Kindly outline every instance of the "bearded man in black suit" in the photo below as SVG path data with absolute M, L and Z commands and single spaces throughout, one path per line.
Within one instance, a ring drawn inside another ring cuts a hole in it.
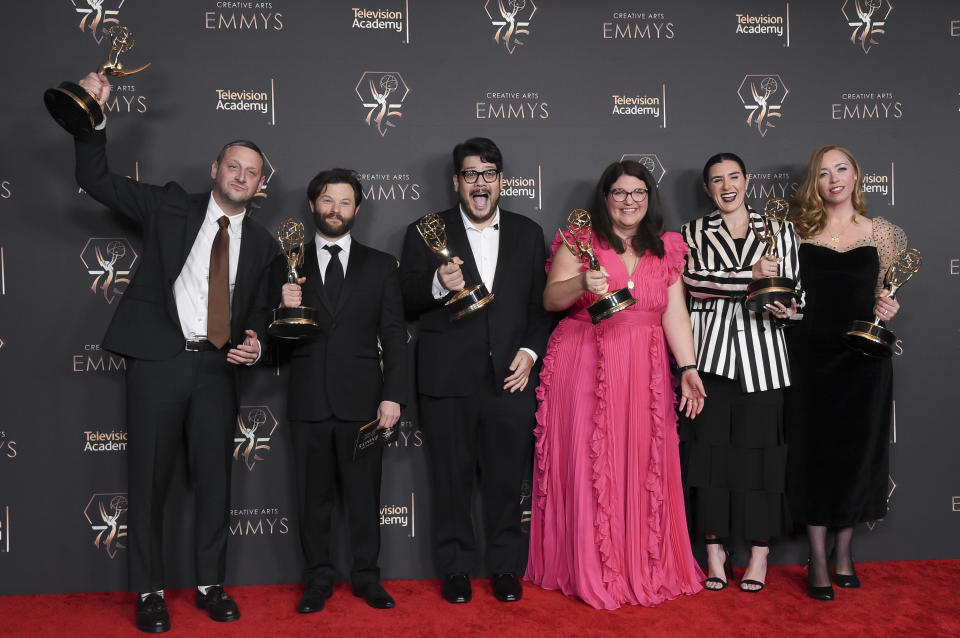
M 288 401 L 298 492 L 301 543 L 305 561 L 305 592 L 297 607 L 301 614 L 320 611 L 331 594 L 335 575 L 331 552 L 331 518 L 338 486 L 347 512 L 353 561 L 350 574 L 354 596 L 363 597 L 372 608 L 394 608 L 394 599 L 382 588 L 378 564 L 380 532 L 378 519 L 382 447 L 353 456 L 359 429 L 376 418 L 376 428 L 390 432 L 398 421 L 406 398 L 406 335 L 396 258 L 353 239 L 351 230 L 363 198 L 362 187 L 354 171 L 333 168 L 315 176 L 307 188 L 307 199 L 316 227 L 316 239 L 303 246 L 303 276 L 295 283 L 285 283 L 288 267 L 286 259 L 279 257 L 271 270 L 271 284 L 279 294 L 277 301 L 285 307 L 306 306 L 317 309 L 320 327 L 316 335 L 298 340 L 291 346 Z
M 486 547 L 486 561 L 497 599 L 506 602 L 518 601 L 523 594 L 519 579 L 526 556 L 526 539 L 521 530 L 521 489 L 531 453 L 539 362 L 545 349 L 552 321 L 541 303 L 545 282 L 545 243 L 541 227 L 527 217 L 499 209 L 503 164 L 499 148 L 488 138 L 471 138 L 453 149 L 453 186 L 460 204 L 439 214 L 446 228 L 447 246 L 455 259 L 438 267 L 437 258 L 422 239 L 414 223 L 407 228 L 399 269 L 406 313 L 420 320 L 417 353 L 417 383 L 420 413 L 433 473 L 435 555 L 444 576 L 443 597 L 454 604 L 471 600 L 470 570 L 475 567 L 476 544 L 471 513 L 474 478 L 479 469 Z M 495 297 L 494 302 L 458 320 L 452 320 L 444 304 L 456 291 L 482 282 Z

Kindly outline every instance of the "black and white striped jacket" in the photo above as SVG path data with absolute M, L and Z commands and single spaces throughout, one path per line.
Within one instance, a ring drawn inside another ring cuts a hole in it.
M 747 288 L 752 280 L 752 267 L 764 254 L 767 245 L 757 239 L 752 231 L 748 232 L 742 249 L 738 252 L 735 241 L 722 222 L 720 210 L 683 225 L 681 232 L 689 247 L 688 261 L 683 278 L 689 296 L 688 301 L 697 353 L 697 370 L 731 379 L 738 379 L 745 393 L 786 387 L 790 385 L 789 361 L 782 327 L 775 324 L 773 315 L 765 311 L 757 313 L 749 311 L 744 304 Z M 780 275 L 792 278 L 799 283 L 798 244 L 792 223 L 785 221 L 785 227 L 777 234 L 777 254 L 782 258 Z M 750 223 L 762 231 L 763 217 L 750 209 Z

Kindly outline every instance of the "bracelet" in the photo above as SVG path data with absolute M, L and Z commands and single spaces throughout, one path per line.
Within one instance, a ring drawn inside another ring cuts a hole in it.
M 682 374 L 689 370 L 696 370 L 697 368 L 698 367 L 694 364 L 690 364 L 692 365 L 686 365 L 679 368 L 679 373 L 682 377 Z

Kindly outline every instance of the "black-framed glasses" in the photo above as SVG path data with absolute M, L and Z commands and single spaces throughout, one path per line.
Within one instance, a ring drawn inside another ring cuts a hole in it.
M 647 197 L 649 191 L 645 188 L 638 188 L 631 191 L 627 191 L 623 189 L 618 188 L 609 190 L 609 193 L 617 203 L 625 201 L 628 194 L 632 197 L 635 202 L 639 203 L 644 201 Z
M 500 172 L 498 169 L 492 169 L 494 168 L 481 171 L 470 169 L 459 171 L 459 174 L 467 184 L 471 184 L 476 183 L 481 174 L 486 183 L 491 183 L 495 181 Z

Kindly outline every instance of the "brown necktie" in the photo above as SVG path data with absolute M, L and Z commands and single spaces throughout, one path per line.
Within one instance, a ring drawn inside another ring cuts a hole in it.
M 219 228 L 213 242 L 209 264 L 208 297 L 207 339 L 220 350 L 228 342 L 230 335 L 229 281 L 229 236 L 228 232 L 229 220 L 227 216 L 221 216 L 217 221 Z

